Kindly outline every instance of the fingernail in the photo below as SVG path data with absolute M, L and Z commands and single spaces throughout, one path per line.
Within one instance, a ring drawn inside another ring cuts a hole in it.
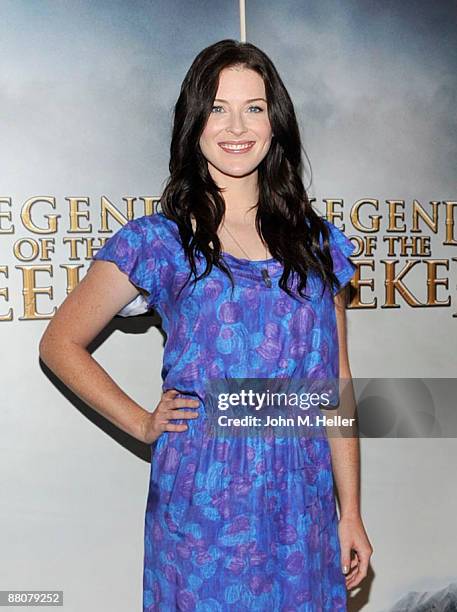
M 342 569 L 342 570 L 345 575 L 348 571 L 348 566 L 346 565 L 344 565 Z

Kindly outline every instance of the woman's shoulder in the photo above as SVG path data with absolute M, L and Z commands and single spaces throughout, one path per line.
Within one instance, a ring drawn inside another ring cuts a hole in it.
M 173 239 L 179 239 L 179 232 L 176 224 L 159 211 L 155 213 L 144 215 L 131 220 L 125 225 L 129 230 L 143 235 L 148 244 L 158 241 L 169 247 L 172 243 Z
M 177 227 L 175 223 L 164 215 L 162 212 L 157 212 L 152 214 L 146 214 L 131 220 L 127 223 L 133 230 L 137 229 L 142 231 L 146 231 L 158 233 L 158 234 L 163 233 L 163 234 L 177 231 Z
M 337 227 L 335 224 L 324 217 L 321 217 L 329 232 L 329 236 L 330 246 L 331 250 L 336 248 L 340 250 L 347 256 L 352 254 L 355 249 L 355 245 L 351 242 L 347 236 L 344 231 Z M 322 235 L 321 237 L 321 245 L 322 243 Z

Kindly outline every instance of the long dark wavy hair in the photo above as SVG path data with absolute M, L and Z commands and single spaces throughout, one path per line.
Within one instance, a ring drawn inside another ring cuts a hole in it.
M 255 222 L 257 232 L 267 245 L 272 256 L 283 265 L 283 272 L 278 285 L 290 296 L 296 298 L 288 285 L 290 275 L 298 274 L 297 289 L 302 298 L 310 298 L 304 293 L 308 271 L 314 271 L 323 282 L 339 289 L 340 284 L 334 273 L 329 244 L 329 231 L 322 218 L 313 210 L 301 178 L 302 166 L 302 148 L 297 120 L 291 99 L 274 65 L 265 53 L 251 43 L 225 39 L 203 49 L 195 58 L 184 79 L 174 111 L 169 167 L 170 173 L 159 203 L 164 215 L 177 224 L 184 251 L 190 265 L 190 273 L 181 291 L 193 275 L 193 283 L 210 274 L 213 264 L 229 275 L 233 291 L 233 278 L 230 270 L 221 258 L 222 250 L 217 231 L 225 212 L 225 204 L 220 190 L 209 173 L 207 161 L 200 149 L 199 142 L 216 97 L 221 69 L 239 65 L 254 70 L 262 77 L 265 85 L 268 115 L 273 135 L 269 151 L 258 167 L 258 199 Z M 206 269 L 198 277 L 195 257 L 198 252 L 206 259 Z M 193 231 L 191 214 L 196 221 Z

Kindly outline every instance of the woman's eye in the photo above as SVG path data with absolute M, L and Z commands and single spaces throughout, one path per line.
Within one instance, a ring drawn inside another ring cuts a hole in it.
M 258 106 L 250 106 L 249 109 L 256 109 L 256 113 L 254 114 L 257 114 L 257 112 L 263 112 L 263 108 L 262 108 Z M 211 112 L 215 112 L 215 109 L 222 109 L 223 107 L 219 105 L 213 105 L 211 111 Z M 219 114 L 221 113 L 216 113 Z

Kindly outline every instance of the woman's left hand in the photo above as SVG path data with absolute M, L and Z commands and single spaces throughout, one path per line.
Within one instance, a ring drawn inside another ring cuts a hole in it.
M 373 550 L 362 522 L 360 515 L 355 515 L 351 516 L 342 516 L 339 522 L 338 529 L 341 552 L 341 563 L 343 572 L 346 578 L 346 588 L 351 589 L 356 586 L 366 577 L 369 563 Z M 351 552 L 353 551 L 354 556 L 351 560 Z M 348 571 L 344 571 L 345 565 Z

